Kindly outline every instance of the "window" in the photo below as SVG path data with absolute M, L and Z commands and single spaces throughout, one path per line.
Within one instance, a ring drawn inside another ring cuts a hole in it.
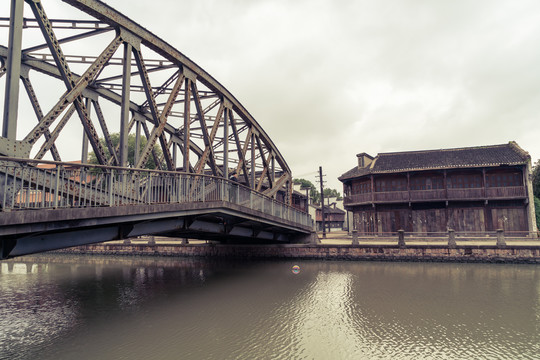
M 358 183 L 354 183 L 353 188 L 353 194 L 362 194 L 371 192 L 371 181 L 363 181 L 365 182 Z
M 510 173 L 509 172 L 505 173 L 496 173 L 486 174 L 486 182 L 488 187 L 499 187 L 518 186 L 522 186 L 522 176 L 521 172 L 514 172 Z
M 377 192 L 403 191 L 407 190 L 407 178 L 383 178 L 381 179 L 376 179 L 375 184 L 375 188 Z
M 419 176 L 411 177 L 410 184 L 411 190 L 426 190 L 439 189 L 443 189 L 443 178 L 439 176 L 435 175 L 431 176 Z
M 482 188 L 482 178 L 481 174 L 456 174 L 449 177 L 449 188 Z

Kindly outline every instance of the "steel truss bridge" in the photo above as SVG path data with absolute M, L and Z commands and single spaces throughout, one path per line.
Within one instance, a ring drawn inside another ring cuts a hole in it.
M 253 117 L 227 89 L 194 62 L 173 47 L 121 13 L 98 0 L 10 0 L 0 11 L 10 11 L 0 18 L 0 30 L 6 35 L 0 43 L 0 80 L 5 89 L 0 154 L 0 259 L 53 249 L 148 234 L 159 234 L 224 241 L 263 242 L 289 242 L 304 241 L 312 236 L 312 221 L 308 214 L 291 207 L 292 175 L 287 163 L 273 142 Z M 61 15 L 48 17 L 47 6 Z

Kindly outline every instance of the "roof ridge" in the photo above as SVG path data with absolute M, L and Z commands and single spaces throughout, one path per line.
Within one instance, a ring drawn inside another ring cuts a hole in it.
M 531 158 L 530 154 L 518 145 L 516 141 L 510 141 L 509 144 L 509 146 L 515 149 L 519 154 L 525 158 L 525 159 L 530 160 Z
M 512 146 L 512 142 L 503 144 L 485 145 L 468 147 L 452 148 L 440 149 L 420 150 L 406 151 L 402 151 L 382 153 L 377 153 L 377 157 L 381 155 L 385 155 L 408 154 L 425 153 L 430 152 L 447 152 L 459 150 L 470 150 L 475 149 L 492 148 L 501 147 Z M 523 151 L 525 151 L 519 147 L 516 143 L 517 147 Z

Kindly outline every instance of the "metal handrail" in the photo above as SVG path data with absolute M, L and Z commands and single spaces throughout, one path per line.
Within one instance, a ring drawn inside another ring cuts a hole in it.
M 239 183 L 219 177 L 181 172 L 126 168 L 109 166 L 39 160 L 0 157 L 0 211 L 39 209 L 70 208 L 155 204 L 223 201 L 238 205 L 305 226 L 313 226 L 309 214 L 278 201 Z

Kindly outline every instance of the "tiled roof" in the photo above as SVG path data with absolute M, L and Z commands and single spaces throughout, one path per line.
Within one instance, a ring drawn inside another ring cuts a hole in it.
M 330 213 L 341 214 L 346 212 L 342 210 L 336 207 L 337 208 L 335 208 L 331 206 L 324 206 L 325 212 L 326 213 Z
M 434 169 L 468 168 L 477 167 L 508 165 L 519 165 L 526 164 L 529 159 L 529 154 L 513 141 L 506 144 L 461 148 L 418 151 L 387 153 L 382 153 L 378 154 L 370 165 L 364 168 L 360 168 L 356 167 L 348 171 L 338 178 L 341 180 L 349 179 L 369 174 L 427 170 Z

